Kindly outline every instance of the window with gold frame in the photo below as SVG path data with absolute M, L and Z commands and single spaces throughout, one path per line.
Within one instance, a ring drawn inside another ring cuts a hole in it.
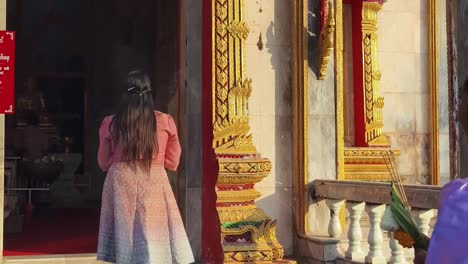
M 309 206 L 308 201 L 308 187 L 311 179 L 309 169 L 309 149 L 313 147 L 306 141 L 314 136 L 309 130 L 310 126 L 308 116 L 310 107 L 308 99 L 310 94 L 308 83 L 315 80 L 311 80 L 307 68 L 310 63 L 307 49 L 310 38 L 308 15 L 308 5 L 310 1 L 298 0 L 293 3 L 292 25 L 293 63 L 293 106 L 295 119 L 293 123 L 294 153 L 295 197 L 296 223 L 301 234 L 307 234 L 307 224 Z M 348 34 L 342 30 L 347 29 L 350 12 L 349 5 L 340 0 L 328 1 L 333 4 L 333 50 L 332 54 L 335 80 L 337 136 L 336 143 L 337 168 L 336 179 L 346 179 L 344 172 L 344 154 L 346 147 L 353 145 L 353 128 L 354 122 L 352 118 L 353 114 L 346 110 L 352 106 L 353 98 L 349 85 L 351 76 L 353 76 L 352 67 L 346 67 L 351 59 L 349 55 L 350 49 Z M 427 10 L 420 9 L 420 12 L 426 12 L 427 18 L 423 24 L 427 25 L 427 50 L 426 57 L 420 57 L 427 62 L 427 66 L 424 70 L 427 74 L 427 121 L 417 119 L 422 122 L 427 122 L 428 128 L 428 180 L 424 183 L 436 185 L 440 184 L 440 173 L 439 124 L 439 106 L 440 100 L 448 100 L 439 91 L 440 82 L 438 79 L 441 74 L 441 68 L 440 58 L 444 48 L 440 46 L 439 38 L 444 32 L 438 21 L 446 14 L 438 12 L 442 1 L 428 0 L 421 0 Z M 445 56 L 442 65 L 447 63 Z M 449 162 L 446 156 L 444 162 Z M 425 28 L 421 26 L 421 30 Z

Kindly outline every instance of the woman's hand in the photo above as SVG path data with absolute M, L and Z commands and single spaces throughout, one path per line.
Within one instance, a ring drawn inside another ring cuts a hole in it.
M 413 261 L 414 264 L 425 264 L 426 260 L 426 257 L 427 251 L 426 251 L 422 249 L 415 248 L 414 252 L 415 256 L 414 260 Z
M 418 264 L 424 264 L 426 263 L 426 259 L 427 251 L 423 249 L 415 248 L 414 251 L 415 257 L 413 261 L 413 263 Z M 425 240 L 427 243 L 428 245 L 430 241 L 430 239 L 427 235 L 423 234 L 422 233 L 421 239 Z
M 421 238 L 427 242 L 428 245 L 430 241 L 430 237 L 426 236 L 428 235 L 423 234 L 422 233 Z

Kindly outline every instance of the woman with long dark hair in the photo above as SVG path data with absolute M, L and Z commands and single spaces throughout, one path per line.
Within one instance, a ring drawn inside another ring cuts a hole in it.
M 194 262 L 193 256 L 178 207 L 165 169 L 173 170 L 177 169 L 181 152 L 175 123 L 171 116 L 155 111 L 149 77 L 142 70 L 134 70 L 129 73 L 120 108 L 116 114 L 105 118 L 102 123 L 100 130 L 100 142 L 98 156 L 99 165 L 107 174 L 103 189 L 97 259 L 103 261 L 120 264 L 175 263 L 185 264 Z

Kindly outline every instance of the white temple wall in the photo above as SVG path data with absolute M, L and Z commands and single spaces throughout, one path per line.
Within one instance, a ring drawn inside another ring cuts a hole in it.
M 262 197 L 256 202 L 259 207 L 263 208 L 270 217 L 278 220 L 277 236 L 280 242 L 284 247 L 286 256 L 292 253 L 293 226 L 292 205 L 292 175 L 291 102 L 291 71 L 290 62 L 291 56 L 290 33 L 291 8 L 290 1 L 278 0 L 272 1 L 245 1 L 245 18 L 250 30 L 246 48 L 246 78 L 252 78 L 253 84 L 253 90 L 249 105 L 251 130 L 257 151 L 264 157 L 270 159 L 273 165 L 272 173 L 256 186 L 256 189 L 262 193 Z M 263 47 L 259 48 L 260 37 Z
M 378 42 L 379 64 L 381 72 L 381 95 L 385 98 L 384 115 L 384 132 L 389 135 L 392 146 L 400 149 L 401 153 L 398 163 L 400 174 L 408 179 L 408 183 L 427 183 L 430 175 L 430 132 L 429 99 L 428 34 L 428 21 L 427 0 L 393 0 L 385 3 L 378 15 Z M 440 175 L 443 182 L 449 179 L 448 118 L 447 62 L 447 39 L 445 33 L 445 5 L 441 2 L 438 9 L 439 15 L 439 85 L 440 167 Z

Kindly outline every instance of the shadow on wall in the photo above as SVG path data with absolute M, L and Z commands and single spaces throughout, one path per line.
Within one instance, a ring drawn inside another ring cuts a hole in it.
M 280 242 L 283 246 L 287 255 L 292 253 L 293 224 L 292 217 L 292 156 L 291 128 L 292 120 L 291 114 L 292 104 L 291 75 L 291 59 L 290 28 L 291 18 L 289 11 L 291 7 L 289 1 L 279 0 L 274 0 L 274 17 L 269 23 L 267 28 L 265 34 L 265 41 L 264 45 L 265 49 L 259 52 L 268 52 L 269 62 L 271 69 L 265 69 L 266 75 L 260 75 L 264 78 L 269 75 L 274 79 L 274 87 L 264 87 L 260 88 L 262 80 L 256 80 L 256 86 L 265 93 L 274 93 L 264 97 L 274 99 L 274 109 L 273 114 L 267 113 L 262 113 L 262 119 L 269 121 L 262 123 L 262 132 L 273 133 L 274 137 L 263 137 L 262 146 L 266 152 L 261 154 L 270 159 L 273 163 L 272 174 L 267 177 L 274 177 L 272 184 L 268 185 L 267 183 L 258 188 L 262 193 L 262 197 L 256 203 L 260 207 L 272 218 L 278 220 L 277 235 Z M 268 23 L 265 19 L 264 23 Z
M 319 22 L 317 14 L 319 14 L 319 8 L 318 1 L 312 0 L 308 0 L 307 21 L 307 31 L 308 53 L 308 65 L 310 70 L 317 76 L 319 75 L 318 68 L 318 59 L 317 61 L 319 51 L 318 47 L 319 31 Z

